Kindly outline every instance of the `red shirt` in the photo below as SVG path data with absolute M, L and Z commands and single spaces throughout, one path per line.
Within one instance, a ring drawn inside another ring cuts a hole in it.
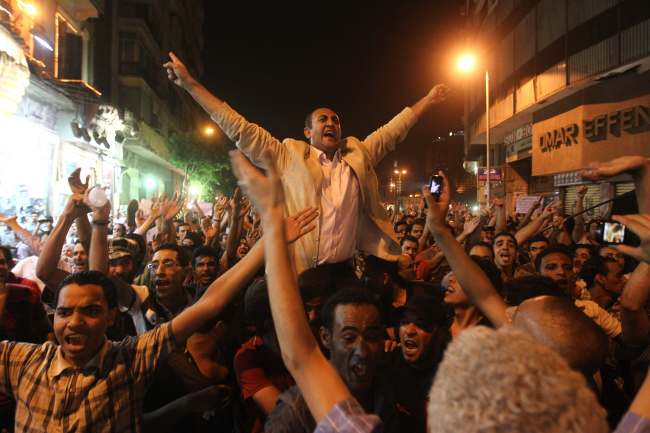
M 251 420 L 250 429 L 244 430 L 253 433 L 262 433 L 265 415 L 252 399 L 255 394 L 266 387 L 274 386 L 281 392 L 287 389 L 294 384 L 294 380 L 283 365 L 281 359 L 265 346 L 261 337 L 255 336 L 244 343 L 237 352 L 234 359 L 235 374 L 241 390 L 242 397 L 245 401 L 247 418 Z
M 16 276 L 9 272 L 6 283 L 9 292 L 0 324 L 0 340 L 7 340 L 34 343 L 42 343 L 46 340 L 51 328 L 41 301 L 41 293 L 39 287 L 34 281 Z M 11 404 L 11 399 L 0 393 L 0 407 Z

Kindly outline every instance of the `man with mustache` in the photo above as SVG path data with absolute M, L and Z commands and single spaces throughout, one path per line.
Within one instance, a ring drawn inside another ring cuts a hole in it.
M 426 433 L 426 404 L 431 385 L 447 344 L 451 340 L 447 322 L 446 312 L 441 304 L 441 300 L 429 295 L 419 294 L 412 297 L 405 306 L 399 325 L 399 332 L 400 350 L 396 350 L 389 355 L 389 362 L 387 370 L 393 378 L 401 429 L 405 431 L 416 433 Z
M 195 80 L 184 65 L 174 54 L 170 53 L 170 61 L 164 64 L 170 80 L 187 91 L 205 110 L 242 152 L 257 166 L 263 166 L 262 153 L 268 151 L 275 162 L 283 179 L 288 215 L 303 208 L 314 207 L 320 212 L 316 230 L 299 240 L 292 248 L 297 275 L 310 267 L 325 266 L 335 272 L 339 280 L 355 280 L 350 260 L 357 248 L 386 260 L 396 261 L 400 254 L 400 248 L 391 224 L 380 202 L 377 177 L 374 167 L 405 138 L 411 128 L 427 109 L 446 100 L 448 88 L 441 84 L 435 86 L 419 101 L 403 110 L 389 122 L 362 140 L 352 137 L 343 138 L 341 117 L 330 108 L 321 107 L 309 112 L 305 120 L 304 134 L 306 141 L 286 139 L 282 142 L 258 125 L 251 123 Z
M 351 392 L 367 412 L 379 415 L 384 423 L 384 431 L 402 431 L 398 425 L 391 383 L 387 380 L 390 374 L 378 370 L 380 360 L 384 351 L 384 329 L 380 315 L 380 306 L 372 294 L 360 288 L 350 288 L 341 290 L 330 297 L 323 307 L 320 334 L 321 343 L 329 352 L 329 360 Z M 269 416 L 264 429 L 266 433 L 288 432 L 296 433 L 301 432 L 306 433 L 314 431 L 316 424 L 298 387 L 294 386 L 281 394 L 277 405 Z

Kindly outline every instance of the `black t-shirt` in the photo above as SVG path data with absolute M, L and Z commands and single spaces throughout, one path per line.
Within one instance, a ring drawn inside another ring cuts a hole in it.
M 432 339 L 432 348 L 427 357 L 427 361 L 420 364 L 425 367 L 412 365 L 404 360 L 402 352 L 400 348 L 395 349 L 392 353 L 388 354 L 386 368 L 393 377 L 394 391 L 399 422 L 404 432 L 417 433 L 426 433 L 426 410 L 429 392 L 439 364 L 449 339 L 447 332 L 443 332 Z

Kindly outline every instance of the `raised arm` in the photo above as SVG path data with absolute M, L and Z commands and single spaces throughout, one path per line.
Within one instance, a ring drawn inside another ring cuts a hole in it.
M 9 228 L 24 242 L 29 245 L 32 250 L 34 254 L 39 254 L 39 245 L 40 243 L 38 237 L 34 234 L 31 233 L 20 225 L 17 221 L 17 216 L 7 216 L 0 214 L 0 223 L 3 223 Z
M 236 254 L 237 247 L 239 243 L 241 235 L 242 217 L 241 218 L 242 208 L 241 190 L 236 188 L 229 202 L 229 210 L 228 214 L 229 218 L 229 228 L 225 246 L 225 250 L 220 260 L 219 264 L 222 272 L 226 270 L 231 260 Z
M 404 110 L 387 123 L 376 130 L 366 137 L 363 143 L 370 156 L 371 162 L 373 166 L 378 164 L 384 157 L 387 154 L 395 149 L 396 144 L 404 140 L 409 131 L 422 115 L 426 111 L 433 106 L 442 102 L 446 99 L 449 90 L 447 86 L 443 84 L 437 84 L 431 89 L 427 95 L 422 98 L 412 106 Z
M 85 217 L 86 208 L 83 204 L 83 195 L 75 193 L 69 197 L 65 207 L 50 235 L 44 243 L 36 265 L 36 276 L 48 286 L 53 288 L 57 287 L 66 275 L 64 271 L 58 269 L 58 264 L 64 243 L 69 230 L 74 220 L 78 217 Z
M 89 254 L 88 257 L 89 270 L 96 270 L 106 274 L 108 271 L 108 227 L 111 208 L 110 200 L 101 208 L 92 208 L 93 213 L 92 218 L 92 230 Z
M 273 319 L 284 363 L 294 378 L 316 422 L 320 422 L 336 403 L 349 399 L 351 395 L 343 381 L 321 352 L 309 327 L 298 288 L 296 276 L 291 265 L 285 240 L 282 186 L 278 174 L 270 157 L 267 158 L 268 170 L 268 179 L 253 167 L 237 152 L 231 156 L 235 173 L 261 215 L 265 239 L 267 282 Z
M 435 201 L 428 188 L 423 187 L 423 193 L 428 205 L 427 217 L 430 229 L 438 246 L 442 251 L 456 278 L 465 291 L 471 302 L 479 308 L 497 328 L 507 323 L 506 310 L 506 304 L 478 265 L 470 258 L 445 224 L 445 217 L 448 209 L 450 197 L 449 183 L 444 173 L 439 172 L 445 179 L 442 192 L 438 201 Z
M 210 285 L 204 294 L 196 303 L 189 307 L 172 320 L 172 329 L 177 342 L 182 342 L 211 319 L 220 313 L 223 309 L 257 272 L 264 260 L 264 241 L 262 237 L 253 247 L 238 263 L 222 275 Z M 283 225 L 287 242 L 293 242 L 315 228 L 313 222 L 317 216 L 316 209 L 308 208 L 300 211 L 294 216 L 287 219 L 287 223 Z
M 632 346 L 645 346 L 648 342 L 650 335 L 650 320 L 645 310 L 645 306 L 648 300 L 650 293 L 650 265 L 646 263 L 642 262 L 635 269 L 626 283 L 620 299 L 621 308 L 622 338 L 625 343 Z
M 528 224 L 524 227 L 517 231 L 515 235 L 518 245 L 523 245 L 527 240 L 533 236 L 542 229 L 543 224 L 551 217 L 555 209 L 556 203 L 549 203 L 544 209 L 539 217 L 533 220 Z
M 579 188 L 577 192 L 577 196 L 574 208 L 574 227 L 572 233 L 572 240 L 576 243 L 580 243 L 585 233 L 585 222 L 583 210 L 584 210 L 584 199 L 586 195 L 587 191 L 587 187 L 584 185 Z
M 86 213 L 80 213 L 77 217 L 74 222 L 76 226 L 78 238 L 86 252 L 90 250 L 91 234 L 91 227 L 87 217 Z M 82 182 L 80 176 L 81 172 L 81 168 L 77 168 L 68 176 L 68 184 L 72 193 L 77 194 L 84 195 L 88 189 L 88 184 L 89 176 L 86 176 L 85 182 Z M 90 208 L 85 207 L 86 211 L 90 211 Z
M 503 198 L 499 197 L 495 197 L 493 201 L 494 206 L 495 224 L 495 234 L 506 230 L 507 226 L 507 218 L 505 206 Z
M 534 203 L 530 208 L 520 223 L 517 228 L 520 229 L 527 225 L 531 220 L 534 212 L 540 207 L 544 197 L 540 197 L 539 200 Z
M 208 91 L 204 86 L 191 76 L 187 68 L 171 51 L 169 54 L 170 60 L 163 65 L 167 72 L 169 79 L 182 88 L 210 115 L 213 120 L 247 157 L 256 165 L 263 167 L 261 157 L 264 152 L 270 152 L 273 158 L 281 167 L 285 167 L 286 157 L 286 150 L 284 145 L 267 131 L 258 125 L 251 123 L 216 96 Z
M 211 284 L 201 298 L 194 304 L 186 309 L 172 320 L 171 325 L 174 336 L 177 342 L 183 342 L 198 329 L 222 311 L 236 295 L 257 272 L 264 260 L 263 242 L 258 242 L 245 257 Z

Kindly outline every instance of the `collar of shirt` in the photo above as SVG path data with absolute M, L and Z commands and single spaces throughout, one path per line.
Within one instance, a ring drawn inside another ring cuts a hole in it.
M 322 151 L 313 146 L 312 145 L 313 150 L 314 150 L 321 165 L 326 164 L 330 162 L 340 162 L 342 157 L 342 153 L 340 148 L 335 152 L 334 157 L 331 161 L 328 159 L 326 154 Z
M 60 345 L 59 344 L 54 358 L 48 371 L 49 378 L 55 378 L 67 370 L 73 370 L 77 368 L 65 359 Z M 79 370 L 87 370 L 91 369 L 99 371 L 101 369 L 105 356 L 109 349 L 110 345 L 109 341 L 105 339 L 103 346 L 97 354 Z

